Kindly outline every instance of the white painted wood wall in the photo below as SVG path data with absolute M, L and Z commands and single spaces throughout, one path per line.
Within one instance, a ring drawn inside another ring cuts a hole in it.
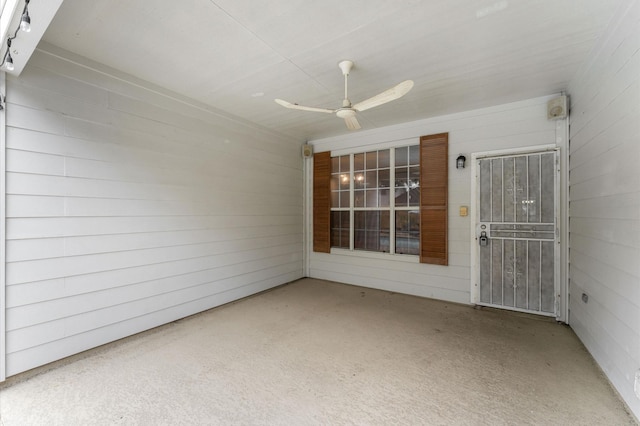
M 640 396 L 634 395 L 634 375 L 640 373 L 640 1 L 626 1 L 584 71 L 570 84 L 569 91 L 572 100 L 570 136 L 570 322 L 572 327 L 638 418 L 640 418 Z M 588 295 L 588 303 L 582 301 L 582 293 Z
M 471 228 L 474 217 L 459 217 L 459 206 L 471 206 L 471 170 L 469 162 L 471 153 L 552 144 L 556 143 L 556 123 L 546 120 L 546 103 L 552 96 L 547 96 L 499 106 L 443 116 L 375 130 L 358 132 L 342 137 L 336 137 L 311 141 L 315 152 L 330 151 L 339 153 L 368 151 L 381 144 L 388 146 L 401 146 L 418 143 L 420 136 L 445 132 L 449 132 L 449 266 L 420 264 L 416 257 L 360 252 L 354 252 L 353 255 L 317 253 L 311 251 L 307 268 L 311 277 L 333 280 L 340 282 L 468 304 L 470 303 L 471 245 Z M 462 170 L 455 168 L 455 160 L 461 152 L 467 157 L 467 167 Z
M 299 142 L 288 140 L 155 89 L 146 89 L 144 84 L 87 63 L 81 64 L 38 50 L 20 77 L 7 77 L 6 134 L 7 193 L 6 254 L 6 343 L 8 376 L 302 277 L 303 261 L 303 176 Z

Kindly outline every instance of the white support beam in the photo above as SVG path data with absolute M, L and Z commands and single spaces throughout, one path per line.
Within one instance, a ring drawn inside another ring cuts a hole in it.
M 6 255 L 5 251 L 6 245 L 6 183 L 4 178 L 6 175 L 6 113 L 7 105 L 5 100 L 6 88 L 6 77 L 4 73 L 0 72 L 0 108 L 0 142 L 0 181 L 0 283 L 0 382 L 4 381 L 6 377 L 6 286 L 5 277 Z

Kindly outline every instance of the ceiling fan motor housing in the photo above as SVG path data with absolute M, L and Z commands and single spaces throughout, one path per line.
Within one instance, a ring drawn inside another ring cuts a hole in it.
M 354 109 L 350 108 L 342 108 L 336 111 L 336 115 L 340 118 L 344 118 L 353 117 L 356 115 L 356 111 Z

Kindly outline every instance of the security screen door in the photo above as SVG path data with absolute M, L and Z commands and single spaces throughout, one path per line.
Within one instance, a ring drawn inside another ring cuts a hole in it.
M 496 157 L 484 157 L 477 160 L 477 244 L 479 268 L 477 304 L 555 317 L 558 312 L 557 293 L 557 218 L 558 170 L 557 150 Z

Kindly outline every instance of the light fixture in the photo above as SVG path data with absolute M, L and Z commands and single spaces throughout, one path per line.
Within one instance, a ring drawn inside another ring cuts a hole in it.
M 30 32 L 31 30 L 31 22 L 28 10 L 25 9 L 25 11 L 22 16 L 21 19 L 20 25 L 20 29 L 25 32 Z
M 3 63 L 6 70 L 10 71 L 14 70 L 14 65 L 12 57 L 10 53 L 11 43 L 12 39 L 10 38 L 8 39 L 7 40 L 7 49 Z
M 465 168 L 465 164 L 466 158 L 464 155 L 461 154 L 457 157 L 456 162 L 456 168 L 459 169 L 463 169 Z
M 28 10 L 29 0 L 25 0 L 25 3 L 21 17 L 19 26 L 16 29 L 12 36 L 9 36 L 6 40 L 6 50 L 3 57 L 0 63 L 0 68 L 3 68 L 8 71 L 13 71 L 15 68 L 14 64 L 13 59 L 10 53 L 11 47 L 11 43 L 17 36 L 19 31 L 28 32 L 31 30 L 31 21 L 30 16 Z
M 14 66 L 13 60 L 10 54 L 8 52 L 7 55 L 5 59 L 5 63 L 4 65 L 5 69 L 9 71 L 13 71 L 15 67 Z

